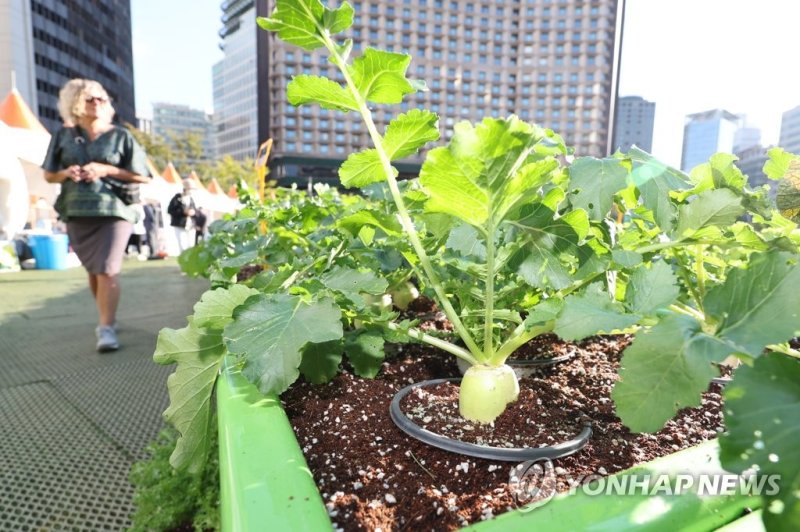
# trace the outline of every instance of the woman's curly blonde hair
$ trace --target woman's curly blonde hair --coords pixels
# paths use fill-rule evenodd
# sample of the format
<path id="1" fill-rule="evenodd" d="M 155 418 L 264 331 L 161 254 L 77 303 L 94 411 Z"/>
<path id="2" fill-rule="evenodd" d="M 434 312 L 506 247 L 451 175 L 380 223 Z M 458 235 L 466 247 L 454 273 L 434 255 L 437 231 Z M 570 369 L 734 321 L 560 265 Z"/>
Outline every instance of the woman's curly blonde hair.
<path id="1" fill-rule="evenodd" d="M 85 115 L 86 97 L 92 95 L 103 94 L 108 100 L 108 94 L 101 84 L 97 81 L 86 79 L 72 79 L 66 83 L 59 93 L 58 109 L 64 124 L 68 126 L 77 124 L 78 119 Z M 115 111 L 109 100 L 102 108 L 106 116 L 101 116 L 110 122 L 113 118 Z"/>

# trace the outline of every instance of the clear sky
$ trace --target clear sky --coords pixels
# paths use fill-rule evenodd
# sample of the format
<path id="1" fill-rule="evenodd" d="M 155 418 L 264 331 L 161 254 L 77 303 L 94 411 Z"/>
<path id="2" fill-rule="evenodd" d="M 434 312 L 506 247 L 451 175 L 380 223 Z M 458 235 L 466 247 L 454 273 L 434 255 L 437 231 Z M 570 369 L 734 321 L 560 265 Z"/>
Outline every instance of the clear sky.
<path id="1" fill-rule="evenodd" d="M 800 71 L 798 55 L 800 48 L 800 3 L 796 0 L 627 0 L 619 95 L 638 95 L 656 103 L 653 154 L 664 162 L 678 166 L 680 161 L 684 119 L 687 114 L 718 108 L 747 116 L 748 124 L 760 128 L 764 145 L 777 144 L 782 112 L 800 105 Z"/>
<path id="2" fill-rule="evenodd" d="M 211 112 L 213 107 L 211 66 L 222 58 L 223 54 L 218 47 L 220 40 L 217 34 L 221 27 L 221 0 L 131 0 L 135 90 L 137 115 L 141 117 L 152 117 L 152 103 L 157 102 L 184 104 Z"/>
<path id="3" fill-rule="evenodd" d="M 800 68 L 797 64 L 800 47 L 800 0 L 627 0 L 620 84 L 620 96 L 637 95 L 657 103 L 653 153 L 666 163 L 679 166 L 684 119 L 687 114 L 718 108 L 748 116 L 748 125 L 761 128 L 763 144 L 777 144 L 782 112 L 800 105 Z M 151 116 L 151 102 L 182 103 L 212 111 L 211 66 L 222 57 L 217 34 L 221 26 L 220 0 L 132 0 L 134 61 L 137 109 L 140 116 Z"/>

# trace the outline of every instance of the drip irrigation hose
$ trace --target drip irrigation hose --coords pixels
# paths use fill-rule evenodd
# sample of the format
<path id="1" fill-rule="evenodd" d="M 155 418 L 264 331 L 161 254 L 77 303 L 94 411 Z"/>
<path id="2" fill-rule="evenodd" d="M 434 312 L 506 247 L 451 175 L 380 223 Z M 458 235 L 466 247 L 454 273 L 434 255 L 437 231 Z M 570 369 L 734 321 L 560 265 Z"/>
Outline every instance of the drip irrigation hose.
<path id="1" fill-rule="evenodd" d="M 550 358 L 528 359 L 518 359 L 510 358 L 506 360 L 505 364 L 512 368 L 516 373 L 518 378 L 523 378 L 532 375 L 540 369 L 558 364 L 569 360 L 573 358 L 577 355 L 577 351 L 575 350 L 566 354 Z M 462 374 L 470 367 L 468 363 L 459 358 L 457 361 L 458 368 Z"/>
<path id="2" fill-rule="evenodd" d="M 572 352 L 552 358 L 528 359 L 515 359 L 511 358 L 506 360 L 506 364 L 512 367 L 516 366 L 521 368 L 536 367 L 554 365 L 571 359 L 575 357 L 578 351 L 574 350 Z"/>
<path id="3" fill-rule="evenodd" d="M 415 423 L 403 413 L 400 407 L 400 403 L 403 398 L 416 388 L 435 385 L 446 382 L 460 382 L 461 378 L 442 378 L 415 383 L 405 387 L 395 394 L 390 407 L 390 415 L 393 421 L 398 427 L 409 435 L 429 445 L 455 453 L 486 459 L 519 462 L 544 458 L 554 459 L 570 455 L 580 450 L 587 444 L 592 432 L 591 423 L 586 423 L 580 433 L 575 438 L 556 445 L 536 448 L 503 448 L 480 445 L 452 439 L 435 433 L 421 427 Z"/>

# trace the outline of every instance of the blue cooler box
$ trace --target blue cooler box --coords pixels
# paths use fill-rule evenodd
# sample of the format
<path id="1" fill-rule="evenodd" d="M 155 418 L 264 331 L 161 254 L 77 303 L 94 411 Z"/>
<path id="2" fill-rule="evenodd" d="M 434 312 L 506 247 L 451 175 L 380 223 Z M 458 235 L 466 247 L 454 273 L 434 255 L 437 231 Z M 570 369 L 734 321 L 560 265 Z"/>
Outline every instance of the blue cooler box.
<path id="1" fill-rule="evenodd" d="M 47 235 L 29 235 L 28 239 L 28 243 L 32 250 L 36 263 L 36 269 L 48 269 L 61 270 L 67 268 L 68 246 L 69 241 L 67 234 L 49 234 Z"/>

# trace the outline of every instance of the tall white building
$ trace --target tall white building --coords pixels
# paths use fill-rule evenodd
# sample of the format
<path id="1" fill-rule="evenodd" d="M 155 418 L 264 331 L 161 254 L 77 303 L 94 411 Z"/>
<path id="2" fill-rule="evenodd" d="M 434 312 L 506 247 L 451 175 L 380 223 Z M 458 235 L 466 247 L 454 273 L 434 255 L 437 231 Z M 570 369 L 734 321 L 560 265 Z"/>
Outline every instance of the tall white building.
<path id="1" fill-rule="evenodd" d="M 647 152 L 651 152 L 654 126 L 655 108 L 655 103 L 646 100 L 639 96 L 627 96 L 618 98 L 617 104 L 614 133 L 615 138 L 614 147 L 624 153 L 628 151 L 634 145 Z"/>
<path id="2" fill-rule="evenodd" d="M 781 124 L 779 146 L 792 153 L 800 154 L 800 105 L 783 113 Z"/>
<path id="3" fill-rule="evenodd" d="M 255 157 L 259 141 L 258 69 L 257 64 L 258 51 L 256 18 L 257 12 L 255 0 L 226 0 L 222 5 L 222 17 L 223 27 L 219 34 L 222 39 L 221 46 L 225 57 L 213 66 L 214 139 L 217 156 L 229 155 L 239 160 Z"/>
<path id="4" fill-rule="evenodd" d="M 34 50 L 30 1 L 24 0 L 0 0 L 0 95 L 7 95 L 14 85 L 22 97 L 33 110 L 37 109 L 37 101 L 36 81 L 34 65 Z"/>
<path id="5" fill-rule="evenodd" d="M 716 109 L 693 114 L 687 116 L 684 128 L 683 146 L 681 168 L 684 172 L 688 172 L 697 165 L 707 162 L 710 156 L 719 152 L 733 153 L 735 133 L 741 126 L 743 121 L 742 117 L 724 110 Z"/>
<path id="6" fill-rule="evenodd" d="M 736 154 L 743 152 L 749 149 L 760 145 L 761 141 L 761 131 L 758 127 L 747 126 L 746 127 L 742 127 L 737 130 L 734 135 L 733 148 L 733 153 Z"/>

